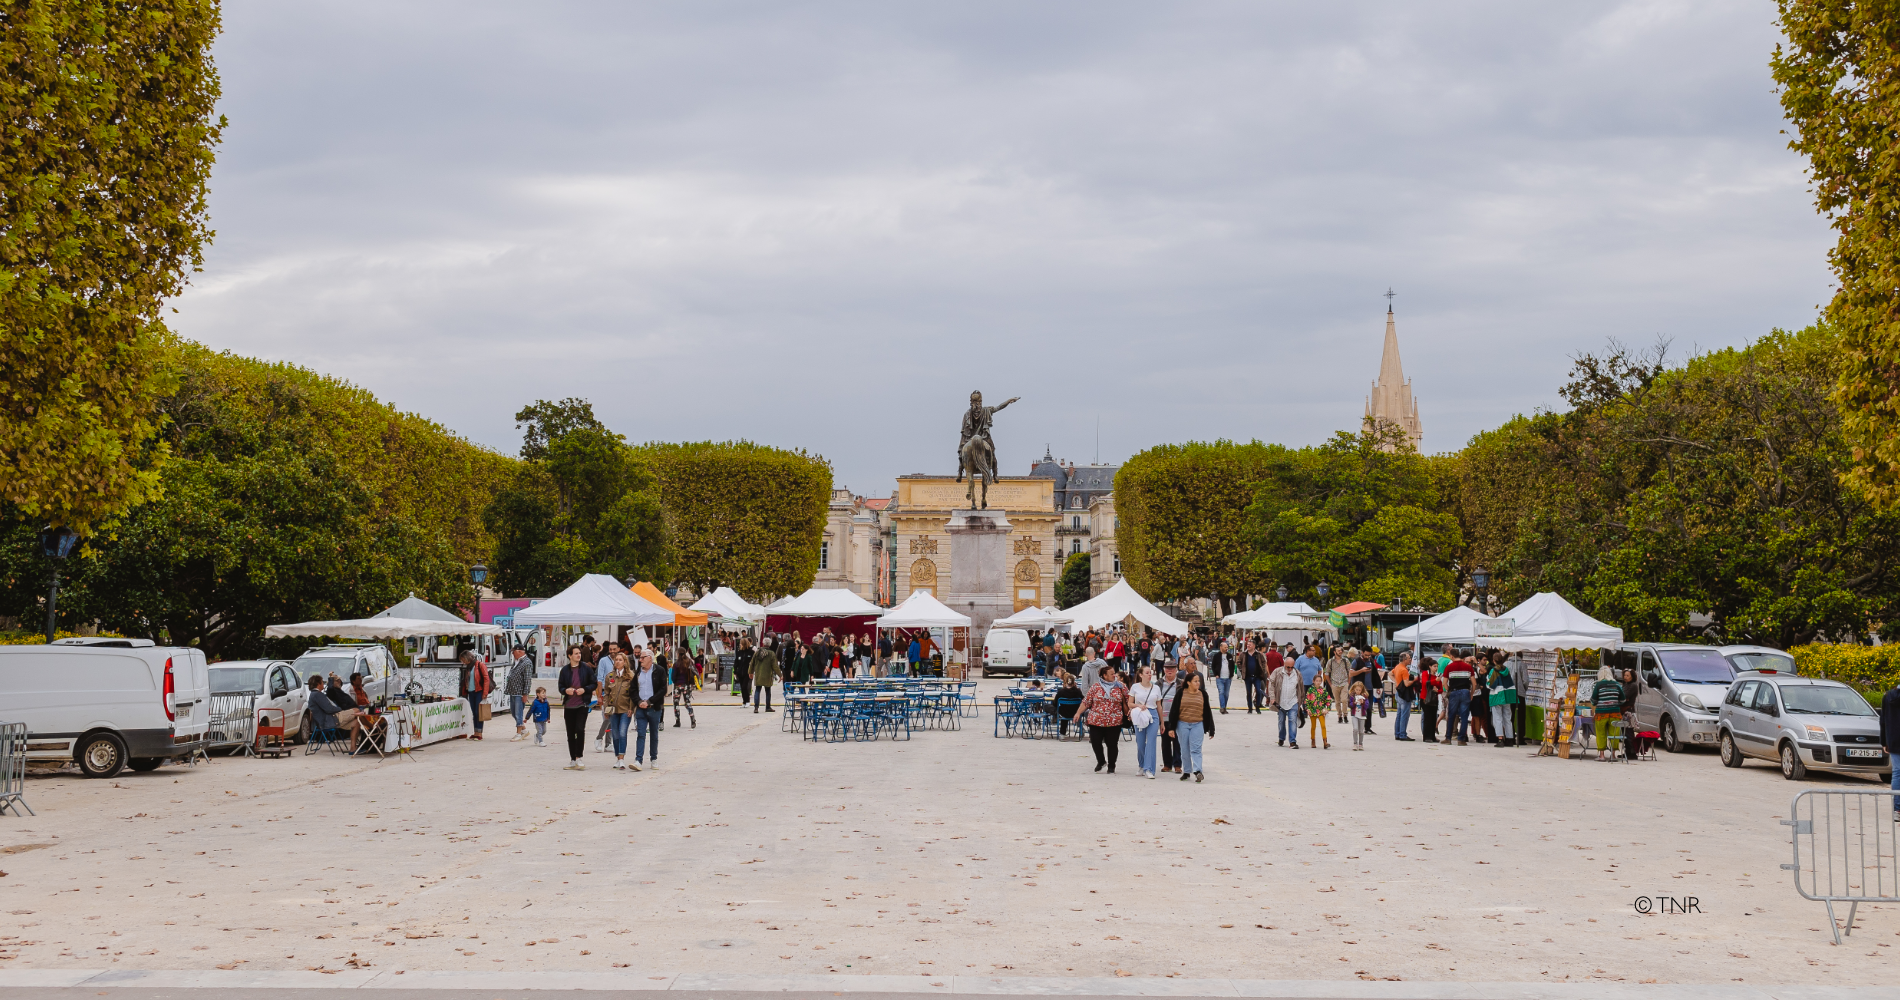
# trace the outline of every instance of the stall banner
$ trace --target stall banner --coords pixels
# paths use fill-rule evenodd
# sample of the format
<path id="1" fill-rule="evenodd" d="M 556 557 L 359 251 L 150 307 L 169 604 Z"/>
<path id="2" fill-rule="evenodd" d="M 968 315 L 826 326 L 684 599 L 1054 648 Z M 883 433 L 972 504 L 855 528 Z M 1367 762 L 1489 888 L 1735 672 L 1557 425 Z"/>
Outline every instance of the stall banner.
<path id="1" fill-rule="evenodd" d="M 474 731 L 467 699 L 454 699 L 443 701 L 403 706 L 390 711 L 392 725 L 385 741 L 386 750 L 395 751 L 402 746 L 417 747 L 469 735 Z"/>

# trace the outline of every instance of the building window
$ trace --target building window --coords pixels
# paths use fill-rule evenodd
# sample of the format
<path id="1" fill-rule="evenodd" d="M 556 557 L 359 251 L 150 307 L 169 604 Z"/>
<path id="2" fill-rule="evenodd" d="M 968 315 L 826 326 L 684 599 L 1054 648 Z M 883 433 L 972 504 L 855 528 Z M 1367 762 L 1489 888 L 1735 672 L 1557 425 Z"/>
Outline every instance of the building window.
<path id="1" fill-rule="evenodd" d="M 1118 552 L 1114 557 L 1113 562 L 1113 571 L 1115 575 L 1119 577 L 1122 573 L 1120 560 Z"/>
<path id="2" fill-rule="evenodd" d="M 1079 515 L 1072 516 L 1072 528 L 1080 531 L 1083 527 L 1083 518 Z"/>
<path id="3" fill-rule="evenodd" d="M 1071 496 L 1070 506 L 1073 508 L 1081 508 L 1083 504 L 1083 497 L 1079 495 Z"/>
<path id="4" fill-rule="evenodd" d="M 822 571 L 828 569 L 829 543 L 821 541 L 819 564 L 818 569 Z"/>
<path id="5" fill-rule="evenodd" d="M 1078 554 L 1082 551 L 1080 539 L 1072 539 L 1071 546 L 1071 554 Z"/>

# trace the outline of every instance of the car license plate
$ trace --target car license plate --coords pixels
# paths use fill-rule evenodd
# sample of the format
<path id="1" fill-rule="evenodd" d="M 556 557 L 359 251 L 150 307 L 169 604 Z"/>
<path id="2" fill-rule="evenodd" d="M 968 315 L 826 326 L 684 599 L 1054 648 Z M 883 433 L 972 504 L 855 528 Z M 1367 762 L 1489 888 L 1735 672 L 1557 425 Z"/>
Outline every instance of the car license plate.
<path id="1" fill-rule="evenodd" d="M 1881 758 L 1886 756 L 1885 751 L 1878 749 L 1865 749 L 1853 748 L 1846 751 L 1846 755 L 1850 757 L 1861 758 Z"/>

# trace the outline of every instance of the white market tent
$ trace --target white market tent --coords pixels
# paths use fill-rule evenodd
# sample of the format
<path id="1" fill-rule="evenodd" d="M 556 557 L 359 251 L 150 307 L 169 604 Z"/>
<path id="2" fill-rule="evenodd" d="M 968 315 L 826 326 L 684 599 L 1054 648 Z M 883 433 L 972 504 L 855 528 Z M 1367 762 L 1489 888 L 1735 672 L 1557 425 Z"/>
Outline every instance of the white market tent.
<path id="1" fill-rule="evenodd" d="M 1474 622 L 1491 622 L 1496 620 L 1468 606 L 1460 605 L 1446 612 L 1394 632 L 1392 638 L 1396 641 L 1414 645 L 1448 643 L 1468 644 L 1475 640 Z"/>
<path id="2" fill-rule="evenodd" d="M 766 613 L 766 608 L 746 602 L 729 587 L 719 587 L 690 606 L 688 610 L 701 612 L 720 617 L 756 622 L 762 621 Z"/>
<path id="3" fill-rule="evenodd" d="M 1075 626 L 1081 628 L 1101 627 L 1120 622 L 1131 616 L 1141 623 L 1168 635 L 1185 636 L 1192 632 L 1191 625 L 1166 614 L 1138 594 L 1123 578 L 1101 595 L 1065 610 L 1064 614 L 1071 618 Z"/>
<path id="4" fill-rule="evenodd" d="M 498 635 L 507 631 L 498 626 L 473 623 L 457 618 L 451 619 L 386 617 L 379 616 L 366 619 L 304 622 L 300 623 L 267 626 L 264 631 L 266 637 L 328 637 L 362 639 L 398 639 L 445 635 Z"/>
<path id="5" fill-rule="evenodd" d="M 916 590 L 906 600 L 880 617 L 874 624 L 881 629 L 940 628 L 967 628 L 972 621 L 969 616 L 956 612 L 944 605 L 927 591 Z"/>
<path id="6" fill-rule="evenodd" d="M 864 599 L 853 591 L 843 588 L 813 588 L 796 597 L 767 606 L 771 615 L 806 617 L 837 617 L 882 616 L 887 610 Z"/>
<path id="7" fill-rule="evenodd" d="M 765 606 L 768 612 L 774 611 L 792 602 L 795 598 L 791 596 L 785 596 Z"/>
<path id="8" fill-rule="evenodd" d="M 1309 617 L 1319 614 L 1303 602 L 1265 603 L 1259 608 L 1224 616 L 1223 622 L 1242 629 L 1288 631 L 1332 631 L 1330 626 L 1323 618 Z"/>
<path id="9" fill-rule="evenodd" d="M 1031 606 L 1007 617 L 992 622 L 992 627 L 1046 629 L 1071 623 L 1073 619 L 1067 613 L 1051 608 L 1039 608 Z"/>
<path id="10" fill-rule="evenodd" d="M 1580 611 L 1556 593 L 1541 592 L 1496 617 L 1512 622 L 1512 635 L 1485 639 L 1483 645 L 1509 651 L 1532 651 L 1570 649 L 1618 649 L 1623 641 L 1622 629 L 1598 621 Z"/>
<path id="11" fill-rule="evenodd" d="M 564 591 L 544 601 L 515 611 L 512 619 L 517 627 L 552 625 L 671 625 L 675 619 L 675 612 L 660 607 L 636 595 L 624 584 L 610 576 L 602 574 L 587 574 Z"/>

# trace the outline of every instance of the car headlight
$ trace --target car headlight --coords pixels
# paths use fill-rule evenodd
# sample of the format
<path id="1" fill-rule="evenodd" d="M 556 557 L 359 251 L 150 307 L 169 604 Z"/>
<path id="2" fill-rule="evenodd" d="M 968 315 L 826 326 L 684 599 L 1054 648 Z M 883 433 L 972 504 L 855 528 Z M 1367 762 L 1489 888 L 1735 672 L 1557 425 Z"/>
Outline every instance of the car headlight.
<path id="1" fill-rule="evenodd" d="M 1695 710 L 1704 712 L 1708 711 L 1703 702 L 1694 693 L 1687 693 L 1682 696 L 1682 700 L 1685 706 Z"/>
<path id="2" fill-rule="evenodd" d="M 1824 727 L 1816 725 L 1806 725 L 1805 728 L 1810 737 L 1816 738 L 1824 742 L 1828 740 L 1828 734 Z"/>

